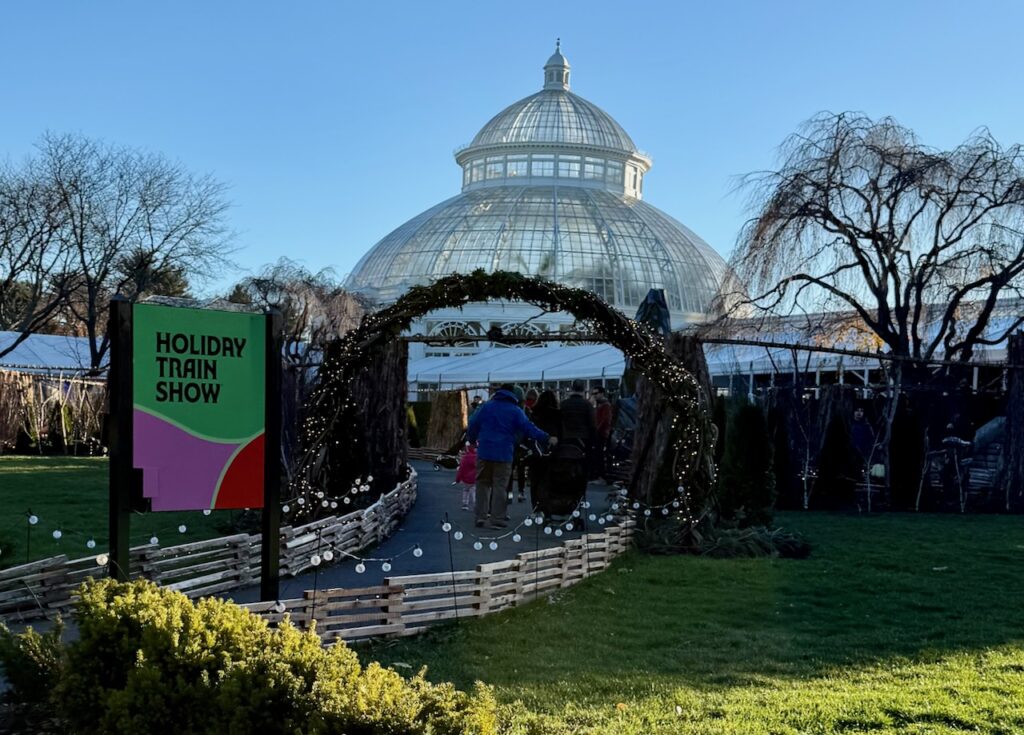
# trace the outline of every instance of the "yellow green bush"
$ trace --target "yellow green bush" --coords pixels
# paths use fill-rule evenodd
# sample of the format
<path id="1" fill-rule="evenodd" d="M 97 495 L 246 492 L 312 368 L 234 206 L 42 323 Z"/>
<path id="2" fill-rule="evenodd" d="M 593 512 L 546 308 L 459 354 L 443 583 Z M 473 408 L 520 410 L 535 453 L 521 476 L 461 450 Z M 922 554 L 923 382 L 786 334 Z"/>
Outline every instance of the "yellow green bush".
<path id="1" fill-rule="evenodd" d="M 490 689 L 478 684 L 470 694 L 446 684 L 427 683 L 422 673 L 408 680 L 373 663 L 362 668 L 355 654 L 342 643 L 325 650 L 314 632 L 303 632 L 287 622 L 276 628 L 232 603 L 210 598 L 194 603 L 183 595 L 142 580 L 126 583 L 103 580 L 84 583 L 74 615 L 80 636 L 70 644 L 42 645 L 38 633 L 4 634 L 0 648 L 0 666 L 12 673 L 14 664 L 38 673 L 21 675 L 29 686 L 44 680 L 50 705 L 72 732 L 137 733 L 162 732 L 236 734 L 249 733 L 306 733 L 321 735 L 491 735 L 497 731 L 496 703 Z M 16 696 L 28 700 L 28 692 L 9 674 Z"/>

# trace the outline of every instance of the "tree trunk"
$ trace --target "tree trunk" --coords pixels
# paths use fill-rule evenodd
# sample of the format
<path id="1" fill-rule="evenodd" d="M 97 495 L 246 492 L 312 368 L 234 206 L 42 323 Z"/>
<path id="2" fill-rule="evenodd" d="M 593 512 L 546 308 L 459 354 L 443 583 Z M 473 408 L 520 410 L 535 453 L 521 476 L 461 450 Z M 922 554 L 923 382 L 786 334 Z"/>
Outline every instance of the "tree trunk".
<path id="1" fill-rule="evenodd" d="M 672 422 L 677 413 L 670 408 L 662 391 L 642 377 L 638 382 L 638 409 L 632 456 L 634 471 L 630 486 L 630 496 L 650 505 L 662 504 L 672 499 L 676 492 L 673 469 L 675 462 L 687 460 L 678 456 L 671 445 L 673 440 Z M 713 456 L 717 437 L 711 418 L 710 399 L 712 388 L 702 344 L 697 338 L 676 333 L 671 335 L 666 344 L 666 351 L 677 359 L 697 380 L 702 392 L 701 401 L 705 410 L 701 430 L 707 440 L 698 450 L 698 455 L 694 461 L 693 486 L 687 490 L 701 507 L 692 509 L 700 512 L 711 502 L 715 470 Z"/>
<path id="2" fill-rule="evenodd" d="M 374 495 L 391 490 L 403 476 L 407 460 L 407 342 L 393 339 L 381 348 L 374 348 L 367 367 L 350 384 L 349 395 L 357 409 L 357 425 L 349 439 L 355 443 L 363 457 L 362 470 L 357 476 L 373 476 L 372 488 Z"/>
<path id="3" fill-rule="evenodd" d="M 437 392 L 433 396 L 430 417 L 425 446 L 434 449 L 447 450 L 458 443 L 467 425 L 468 403 L 465 390 Z"/>

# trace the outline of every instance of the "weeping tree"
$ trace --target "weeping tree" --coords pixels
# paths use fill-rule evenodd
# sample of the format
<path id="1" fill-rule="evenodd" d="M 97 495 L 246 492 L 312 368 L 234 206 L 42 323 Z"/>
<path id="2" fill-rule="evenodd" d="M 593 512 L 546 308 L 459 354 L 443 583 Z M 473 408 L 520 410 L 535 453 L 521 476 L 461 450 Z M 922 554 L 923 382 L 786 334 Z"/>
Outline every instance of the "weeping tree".
<path id="1" fill-rule="evenodd" d="M 838 327 L 856 326 L 856 331 L 894 358 L 886 367 L 890 384 L 881 430 L 882 459 L 888 466 L 888 447 L 902 384 L 910 373 L 917 379 L 927 378 L 926 362 L 939 359 L 967 364 L 979 348 L 999 343 L 1024 323 L 1024 314 L 1010 302 L 1020 296 L 1024 269 L 1024 150 L 1018 145 L 1004 148 L 984 129 L 948 151 L 924 146 L 913 132 L 890 118 L 873 120 L 859 113 L 820 113 L 783 143 L 777 169 L 750 175 L 744 180 L 754 215 L 743 227 L 731 266 L 742 286 L 722 295 L 720 307 L 726 317 L 785 319 L 786 331 L 804 329 L 808 341 L 834 339 Z M 950 381 L 961 377 L 950 369 Z"/>
<path id="2" fill-rule="evenodd" d="M 378 427 L 391 423 L 393 436 L 404 426 L 404 405 L 394 390 L 387 401 L 369 400 L 352 386 L 379 372 L 387 345 L 400 344 L 399 335 L 410 327 L 413 320 L 438 309 L 493 299 L 522 301 L 550 311 L 568 311 L 589 330 L 625 352 L 649 382 L 658 387 L 662 400 L 659 421 L 665 422 L 663 450 L 650 455 L 648 463 L 660 468 L 656 474 L 662 478 L 649 502 L 679 501 L 672 511 L 688 524 L 699 521 L 713 502 L 713 428 L 709 418 L 707 395 L 695 377 L 667 352 L 659 339 L 648 329 L 621 314 L 592 293 L 513 272 L 486 273 L 480 270 L 467 274 L 453 274 L 429 285 L 413 287 L 393 304 L 365 317 L 360 326 L 328 346 L 315 388 L 306 406 L 307 417 L 301 431 L 302 450 L 290 495 L 307 498 L 305 502 L 290 504 L 291 514 L 307 515 L 323 505 L 320 492 L 333 498 L 348 493 L 354 481 L 374 471 L 374 457 L 393 461 L 395 457 L 379 457 L 369 444 L 377 429 L 366 430 L 375 414 Z M 376 482 L 375 494 L 392 489 Z M 391 382 L 404 383 L 404 375 L 395 374 Z"/>
<path id="3" fill-rule="evenodd" d="M 826 114 L 813 118 L 782 145 L 779 169 L 750 175 L 746 180 L 754 215 L 742 230 L 732 265 L 746 292 L 730 294 L 729 311 L 771 315 L 852 314 L 894 355 L 922 361 L 937 358 L 967 362 L 979 347 L 998 343 L 1024 322 L 1024 314 L 1003 312 L 1001 300 L 1020 296 L 1024 269 L 1024 152 L 1019 145 L 1003 148 L 984 130 L 949 151 L 931 148 L 920 143 L 915 134 L 889 117 L 876 121 L 855 113 Z"/>

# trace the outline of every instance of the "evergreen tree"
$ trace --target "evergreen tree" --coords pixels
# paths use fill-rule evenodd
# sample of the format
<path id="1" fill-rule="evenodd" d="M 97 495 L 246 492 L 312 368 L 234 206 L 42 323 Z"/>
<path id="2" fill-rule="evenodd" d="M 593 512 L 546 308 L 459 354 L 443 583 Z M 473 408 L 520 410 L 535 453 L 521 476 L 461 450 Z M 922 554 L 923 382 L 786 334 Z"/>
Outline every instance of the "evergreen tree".
<path id="1" fill-rule="evenodd" d="M 772 458 L 773 450 L 762 409 L 758 406 L 741 399 L 735 401 L 728 412 L 725 447 L 718 482 L 720 508 L 723 518 L 735 521 L 740 526 L 769 525 L 772 521 L 776 497 L 775 478 L 772 469 Z"/>

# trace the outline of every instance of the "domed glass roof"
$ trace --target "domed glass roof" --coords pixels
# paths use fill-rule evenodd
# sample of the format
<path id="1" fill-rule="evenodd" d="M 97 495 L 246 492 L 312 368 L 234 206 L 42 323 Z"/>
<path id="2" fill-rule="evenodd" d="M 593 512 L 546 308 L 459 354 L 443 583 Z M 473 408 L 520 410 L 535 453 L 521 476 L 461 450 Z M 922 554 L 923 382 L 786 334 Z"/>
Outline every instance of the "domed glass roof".
<path id="1" fill-rule="evenodd" d="M 705 317 L 726 273 L 726 264 L 716 252 L 689 229 L 641 199 L 644 175 L 652 164 L 619 125 L 601 109 L 569 91 L 569 64 L 558 48 L 544 67 L 544 89 L 506 108 L 484 126 L 470 145 L 455 155 L 463 171 L 463 192 L 420 214 L 382 239 L 361 259 L 346 282 L 347 287 L 382 302 L 393 301 L 412 285 L 421 284 L 458 272 L 509 270 L 539 276 L 594 292 L 614 306 L 628 312 L 638 307 L 650 288 L 664 288 L 675 326 Z"/>
<path id="2" fill-rule="evenodd" d="M 645 202 L 599 189 L 544 186 L 535 187 L 505 186 L 466 191 L 420 214 L 384 238 L 359 262 L 348 281 L 348 287 L 387 302 L 399 297 L 408 287 L 459 272 L 508 270 L 539 276 L 594 292 L 619 309 L 631 310 L 638 306 L 650 288 L 664 288 L 675 321 L 700 318 L 707 310 L 725 273 L 725 263 L 713 249 L 682 224 Z"/>
<path id="3" fill-rule="evenodd" d="M 511 105 L 490 120 L 473 139 L 469 147 L 530 143 L 569 143 L 631 153 L 637 152 L 636 146 L 622 127 L 606 113 L 595 105 L 566 90 L 545 89 Z"/>

